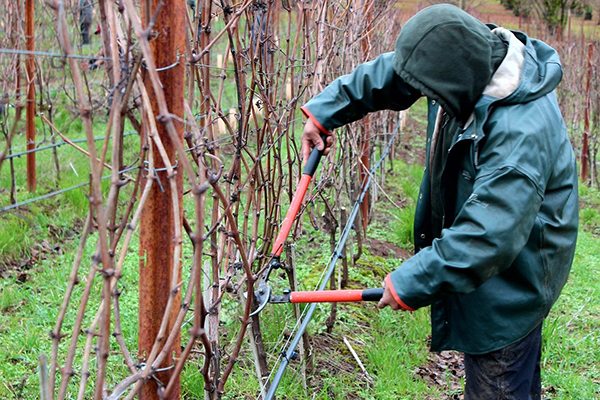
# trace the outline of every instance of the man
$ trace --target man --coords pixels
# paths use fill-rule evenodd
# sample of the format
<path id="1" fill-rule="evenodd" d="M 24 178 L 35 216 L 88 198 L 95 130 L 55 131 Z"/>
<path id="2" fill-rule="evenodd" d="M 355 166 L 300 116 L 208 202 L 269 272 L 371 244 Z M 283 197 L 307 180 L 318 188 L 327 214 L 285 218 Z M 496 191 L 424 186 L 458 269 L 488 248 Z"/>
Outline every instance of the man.
<path id="1" fill-rule="evenodd" d="M 87 45 L 91 44 L 90 30 L 92 23 L 93 11 L 92 0 L 79 0 L 79 17 L 80 31 L 82 38 L 82 45 Z"/>
<path id="2" fill-rule="evenodd" d="M 426 165 L 415 216 L 415 244 L 417 253 L 384 279 L 385 292 L 379 307 L 389 306 L 396 310 L 412 310 L 431 305 L 432 351 L 454 349 L 465 353 L 466 399 L 539 399 L 541 390 L 540 374 L 541 326 L 567 279 L 574 253 L 578 222 L 577 177 L 575 159 L 554 92 L 563 75 L 557 52 L 543 42 L 529 38 L 524 34 L 486 25 L 454 6 L 438 5 L 423 9 L 407 22 L 397 39 L 395 50 L 359 67 L 349 75 L 339 78 L 302 108 L 308 119 L 302 138 L 304 160 L 313 146 L 326 149 L 334 143 L 330 136 L 324 145 L 319 133 L 331 135 L 331 130 L 361 118 L 370 112 L 385 109 L 399 110 L 409 108 L 422 94 L 428 97 L 428 128 Z"/>

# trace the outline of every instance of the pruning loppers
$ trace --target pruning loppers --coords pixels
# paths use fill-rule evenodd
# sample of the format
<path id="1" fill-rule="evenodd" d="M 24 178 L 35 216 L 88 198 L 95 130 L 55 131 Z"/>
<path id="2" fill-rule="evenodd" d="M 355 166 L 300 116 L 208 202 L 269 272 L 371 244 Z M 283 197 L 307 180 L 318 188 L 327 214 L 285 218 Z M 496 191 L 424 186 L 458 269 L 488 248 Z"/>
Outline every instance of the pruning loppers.
<path id="1" fill-rule="evenodd" d="M 305 165 L 303 173 L 279 232 L 273 245 L 270 262 L 264 272 L 254 295 L 258 304 L 257 308 L 249 316 L 254 316 L 263 310 L 268 303 L 300 303 L 335 302 L 379 301 L 383 294 L 383 289 L 346 290 L 313 291 L 293 292 L 288 289 L 284 291 L 282 295 L 273 295 L 268 281 L 272 271 L 281 267 L 280 257 L 287 238 L 299 211 L 311 181 L 322 157 L 323 152 L 314 147 Z M 327 136 L 321 133 L 321 138 L 325 144 Z"/>
<path id="2" fill-rule="evenodd" d="M 294 292 L 287 289 L 284 290 L 282 295 L 270 295 L 266 302 L 269 303 L 306 303 L 329 302 L 348 302 L 371 301 L 378 301 L 383 297 L 384 288 L 376 288 L 374 289 L 352 290 L 337 290 L 315 291 L 298 291 Z"/>

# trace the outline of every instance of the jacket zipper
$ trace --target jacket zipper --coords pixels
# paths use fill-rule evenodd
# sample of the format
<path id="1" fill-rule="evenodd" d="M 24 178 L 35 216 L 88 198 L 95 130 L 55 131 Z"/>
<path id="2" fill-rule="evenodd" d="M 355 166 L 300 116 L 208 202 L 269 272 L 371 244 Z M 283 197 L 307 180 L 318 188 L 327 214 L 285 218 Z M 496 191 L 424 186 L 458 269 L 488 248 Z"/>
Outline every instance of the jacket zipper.
<path id="1" fill-rule="evenodd" d="M 442 125 L 440 129 L 440 135 L 442 136 L 446 134 L 444 130 L 449 122 L 450 117 L 449 119 L 447 112 L 443 111 L 442 118 Z M 445 224 L 446 208 L 445 197 L 445 193 L 443 192 L 441 193 L 442 209 L 442 229 L 444 228 Z M 448 150 L 448 155 L 446 155 L 446 159 L 443 166 L 442 167 L 442 177 L 443 177 L 451 147 Z"/>

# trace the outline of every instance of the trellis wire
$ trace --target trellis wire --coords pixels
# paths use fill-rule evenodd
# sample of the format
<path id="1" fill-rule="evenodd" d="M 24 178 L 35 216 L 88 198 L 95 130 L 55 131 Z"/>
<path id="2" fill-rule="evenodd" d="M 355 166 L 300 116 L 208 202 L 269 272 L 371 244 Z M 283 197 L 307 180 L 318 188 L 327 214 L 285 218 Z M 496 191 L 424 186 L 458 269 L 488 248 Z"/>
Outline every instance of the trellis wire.
<path id="1" fill-rule="evenodd" d="M 397 123 L 395 128 L 384 151 L 375 165 L 371 170 L 360 194 L 355 202 L 346 224 L 334 251 L 330 258 L 326 268 L 321 275 L 318 284 L 318 291 L 325 290 L 327 284 L 332 274 L 339 259 L 343 257 L 342 252 L 350 233 L 354 226 L 354 222 L 359 211 L 365 195 L 369 189 L 372 179 L 383 161 L 389 153 L 397 133 L 399 129 L 400 123 Z M 267 400 L 273 399 L 285 371 L 304 333 L 305 332 L 317 306 L 317 303 L 313 303 L 305 307 L 300 318 L 302 322 L 292 341 L 287 349 L 280 352 L 280 356 L 278 357 L 279 367 L 270 385 L 269 390 L 264 398 Z M 275 369 L 273 368 L 269 377 L 269 379 Z"/>
<path id="2" fill-rule="evenodd" d="M 71 59 L 82 59 L 93 60 L 112 61 L 111 58 L 91 56 L 77 55 L 69 55 L 57 53 L 44 52 L 38 51 L 32 51 L 13 49 L 4 48 L 0 48 L 0 53 L 10 54 L 29 55 L 42 56 L 58 58 Z"/>
<path id="3" fill-rule="evenodd" d="M 21 207 L 28 204 L 34 203 L 38 201 L 53 197 L 57 195 L 61 194 L 86 186 L 90 184 L 89 180 L 88 182 L 81 183 L 70 187 L 51 192 L 35 198 L 30 199 L 1 208 L 0 209 L 0 214 L 7 211 Z M 133 166 L 122 170 L 117 173 L 122 174 L 132 170 L 138 168 L 138 166 Z M 103 180 L 107 179 L 111 177 L 111 175 L 107 175 L 100 178 Z"/>
<path id="4" fill-rule="evenodd" d="M 26 154 L 38 152 L 62 146 L 70 143 L 63 141 L 59 142 L 46 146 L 37 148 L 30 150 L 12 154 L 5 157 L 5 159 L 18 158 Z M 76 139 L 71 141 L 73 143 L 82 143 L 86 142 L 86 139 Z M 131 131 L 133 132 L 128 132 L 124 133 L 123 137 L 134 135 L 136 135 L 139 133 Z M 102 141 L 106 138 L 103 136 L 94 138 L 94 142 Z"/>

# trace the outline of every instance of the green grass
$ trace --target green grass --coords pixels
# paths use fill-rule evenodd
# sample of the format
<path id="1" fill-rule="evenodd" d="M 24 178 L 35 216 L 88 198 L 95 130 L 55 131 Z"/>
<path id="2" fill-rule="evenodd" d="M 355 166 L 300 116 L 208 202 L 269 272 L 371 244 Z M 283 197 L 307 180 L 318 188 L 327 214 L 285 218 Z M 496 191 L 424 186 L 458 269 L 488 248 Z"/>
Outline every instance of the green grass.
<path id="1" fill-rule="evenodd" d="M 377 310 L 373 306 L 341 305 L 333 337 L 337 343 L 334 348 L 321 349 L 327 354 L 315 352 L 317 358 L 330 357 L 332 362 L 355 364 L 340 338 L 347 336 L 374 381 L 366 382 L 357 366 L 352 373 L 331 370 L 331 364 L 319 365 L 308 384 L 317 384 L 315 398 L 327 399 L 349 397 L 383 399 L 439 398 L 446 393 L 444 388 L 432 387 L 414 375 L 416 368 L 425 364 L 428 358 L 427 337 L 429 330 L 428 312 L 424 309 L 412 314 Z M 600 289 L 595 278 L 600 260 L 600 240 L 591 232 L 582 231 L 580 237 L 577 254 L 570 280 L 544 326 L 543 384 L 550 398 L 565 399 L 596 398 L 600 390 L 598 375 L 600 312 L 597 300 Z M 66 283 L 75 242 L 67 243 L 65 253 L 39 263 L 22 284 L 16 277 L 0 281 L 0 345 L 4 350 L 0 356 L 0 398 L 37 398 L 37 361 L 39 354 L 51 352 L 48 332 L 53 326 Z M 280 340 L 281 333 L 293 327 L 291 307 L 273 305 L 263 312 L 263 331 L 270 354 L 276 355 L 282 344 Z M 258 387 L 247 346 L 226 387 L 226 398 L 255 397 Z M 362 287 L 380 284 L 383 275 L 397 264 L 372 255 L 367 251 L 355 269 L 351 267 L 350 278 L 353 286 Z M 132 339 L 131 348 L 136 349 L 135 334 L 137 295 L 134 281 L 124 282 L 125 291 L 121 299 L 124 316 L 124 331 Z M 297 361 L 289 367 L 278 391 L 284 399 L 311 399 L 314 388 L 305 392 L 302 388 Z M 182 378 L 184 398 L 192 399 L 202 397 L 203 383 L 196 364 L 190 363 L 184 371 Z M 238 332 L 234 309 L 238 306 L 233 300 L 226 300 L 224 319 L 230 338 Z M 322 335 L 330 307 L 322 305 L 309 328 L 312 335 Z M 305 287 L 310 288 L 315 282 L 315 277 L 325 264 L 325 256 L 308 271 L 302 272 Z M 313 245 L 307 255 L 326 254 L 323 248 Z M 310 232 L 315 241 L 319 242 L 318 232 Z M 390 219 L 391 223 L 400 225 L 396 219 Z M 128 268 L 137 268 L 133 261 Z M 72 315 L 66 325 L 72 323 Z"/>
<path id="2" fill-rule="evenodd" d="M 279 396 L 287 399 L 338 398 L 387 399 L 439 398 L 452 394 L 448 387 L 430 386 L 415 374 L 417 368 L 426 364 L 430 356 L 428 351 L 429 319 L 427 309 L 410 314 L 377 309 L 372 305 L 344 304 L 339 306 L 336 323 L 331 339 L 333 345 L 315 347 L 313 351 L 317 358 L 315 372 L 309 377 L 307 390 L 303 389 L 298 360 L 291 363 L 278 390 Z M 73 198 L 60 197 L 31 207 L 20 214 L 6 214 L 1 217 L 0 242 L 7 248 L 21 247 L 21 255 L 26 254 L 41 240 L 53 238 L 53 243 L 61 243 L 62 250 L 39 260 L 28 272 L 23 283 L 16 274 L 0 281 L 0 345 L 4 350 L 0 355 L 0 398 L 37 399 L 37 362 L 39 354 L 49 355 L 51 346 L 48 333 L 53 328 L 65 288 L 77 241 L 65 238 L 72 236 L 73 216 L 86 211 L 88 206 L 85 194 L 77 195 Z M 564 399 L 596 398 L 600 392 L 598 378 L 598 335 L 600 308 L 596 301 L 600 288 L 595 278 L 600 260 L 600 240 L 597 233 L 600 198 L 597 190 L 580 186 L 582 204 L 581 231 L 577 254 L 570 281 L 544 325 L 543 385 L 549 398 Z M 385 190 L 402 208 L 398 209 L 382 197 L 375 208 L 380 215 L 369 228 L 368 237 L 390 242 L 408 249 L 412 246 L 412 219 L 422 168 L 396 160 L 393 173 L 388 174 Z M 304 234 L 297 243 L 298 273 L 301 289 L 310 290 L 314 288 L 330 254 L 328 237 L 316 230 L 306 220 Z M 121 297 L 123 328 L 130 349 L 137 349 L 137 260 L 135 243 L 126 265 L 127 273 L 121 284 L 124 291 Z M 261 324 L 271 367 L 283 345 L 282 332 L 291 332 L 294 326 L 292 306 L 272 305 L 263 312 Z M 401 260 L 378 257 L 366 247 L 357 265 L 350 268 L 350 287 L 379 287 L 385 274 L 400 266 Z M 259 389 L 248 345 L 244 345 L 240 358 L 225 388 L 225 399 L 256 398 Z M 199 370 L 204 358 L 198 356 L 185 366 L 182 376 L 182 394 L 185 399 L 202 398 L 204 386 Z M 222 344 L 228 350 L 239 329 L 239 306 L 235 298 L 225 296 L 222 311 Z M 325 338 L 325 323 L 330 311 L 330 305 L 319 305 L 308 332 L 315 338 Z M 374 381 L 367 382 L 342 340 L 347 337 Z M 112 357 L 113 368 L 108 378 L 113 385 L 122 375 L 123 367 L 118 357 Z M 276 276 L 272 280 L 276 292 L 287 286 L 287 281 Z M 97 308 L 99 280 L 95 283 L 90 310 Z M 74 312 L 69 313 L 62 332 L 69 333 L 74 320 Z M 83 282 L 76 288 L 73 305 L 81 294 Z M 94 245 L 93 238 L 86 248 L 88 260 Z M 80 272 L 81 278 L 87 274 L 88 267 L 84 262 Z M 190 249 L 186 247 L 183 260 L 190 260 Z M 182 342 L 188 337 L 185 327 L 182 331 Z M 87 315 L 84 328 L 93 316 Z M 67 348 L 64 340 L 61 349 Z"/>
<path id="3" fill-rule="evenodd" d="M 378 311 L 372 306 L 346 304 L 339 307 L 337 321 L 332 338 L 339 343 L 333 348 L 321 349 L 324 357 L 342 362 L 355 363 L 342 343 L 342 336 L 349 337 L 370 375 L 374 377 L 374 381 L 370 383 L 359 377 L 360 371 L 357 366 L 352 373 L 319 368 L 309 382 L 315 386 L 307 392 L 303 391 L 298 364 L 291 364 L 278 390 L 279 395 L 289 399 L 332 398 L 391 399 L 440 398 L 454 394 L 449 387 L 432 387 L 415 375 L 416 369 L 428 362 L 429 315 L 426 309 L 410 314 L 393 312 L 389 309 Z M 582 223 L 577 253 L 569 283 L 544 324 L 543 386 L 546 398 L 567 399 L 597 398 L 600 394 L 600 382 L 597 378 L 600 358 L 599 349 L 600 307 L 595 300 L 600 295 L 596 277 L 600 263 L 600 238 L 590 230 L 590 224 Z M 369 287 L 380 284 L 385 273 L 399 266 L 398 261 L 374 256 L 367 250 L 355 268 L 350 269 L 351 287 Z M 298 248 L 302 258 L 311 260 L 311 269 L 298 272 L 308 287 L 313 286 L 316 280 L 315 275 L 324 267 L 327 238 L 312 230 L 299 241 Z M 291 311 L 274 305 L 264 311 L 265 322 L 262 326 L 266 337 L 274 337 L 291 326 Z M 233 377 L 227 385 L 237 396 L 255 394 L 257 389 L 252 380 L 252 365 Z M 370 237 L 382 239 L 399 230 L 407 230 L 406 224 L 395 218 L 388 219 L 386 224 L 378 221 L 370 226 Z M 391 187 L 398 188 L 411 185 L 402 182 L 411 175 L 409 171 L 414 168 L 414 180 L 418 182 L 420 168 L 410 166 L 400 163 L 395 166 L 399 172 L 390 177 Z M 329 313 L 329 305 L 318 306 L 308 331 L 315 335 L 324 335 L 324 323 Z M 587 188 L 582 190 L 582 201 L 594 205 L 600 198 L 596 190 Z M 382 200 L 378 205 L 389 213 L 391 206 Z M 401 190 L 394 194 L 401 198 L 408 195 Z M 280 348 L 273 348 L 273 355 Z"/>
<path id="4" fill-rule="evenodd" d="M 53 328 L 65 290 L 79 235 L 78 225 L 88 211 L 87 186 L 0 216 L 0 262 L 29 259 L 40 245 L 61 248 L 45 253 L 21 273 L 9 273 L 0 283 L 0 399 L 38 399 L 37 363 L 40 354 L 50 355 L 51 343 L 48 333 Z M 303 389 L 300 374 L 300 361 L 292 361 L 278 390 L 278 397 L 290 399 L 438 399 L 452 394 L 448 387 L 429 386 L 414 371 L 428 362 L 429 315 L 426 309 L 409 314 L 377 309 L 373 304 L 344 304 L 339 306 L 335 328 L 331 335 L 325 334 L 325 322 L 332 307 L 320 304 L 308 330 L 314 339 L 315 371 L 308 378 L 308 390 Z M 544 324 L 543 384 L 547 397 L 555 399 L 591 399 L 600 397 L 600 353 L 597 333 L 600 327 L 599 285 L 597 281 L 600 250 L 600 198 L 598 191 L 581 185 L 581 232 L 573 271 L 561 297 Z M 384 190 L 403 207 L 397 208 L 381 197 L 375 208 L 379 215 L 369 227 L 368 237 L 392 243 L 406 249 L 412 249 L 414 205 L 423 171 L 422 167 L 395 160 L 393 173 L 389 173 Z M 61 181 L 57 182 L 50 151 L 38 152 L 38 194 L 25 192 L 25 158 L 15 159 L 18 186 L 17 201 L 29 199 L 45 192 L 68 187 L 86 181 L 89 173 L 89 160 L 67 145 L 58 148 L 61 167 Z M 297 241 L 299 289 L 313 290 L 330 256 L 329 238 L 305 220 L 303 236 Z M 126 264 L 120 300 L 124 335 L 132 353 L 137 349 L 138 271 L 137 243 L 134 239 Z M 270 305 L 262 314 L 261 325 L 271 367 L 295 323 L 291 305 Z M 378 256 L 367 246 L 356 266 L 350 266 L 350 288 L 378 287 L 386 274 L 401 265 L 401 260 Z M 259 388 L 249 348 L 246 342 L 225 389 L 225 399 L 256 398 Z M 240 328 L 238 301 L 226 293 L 222 307 L 221 345 L 227 354 Z M 56 91 L 54 123 L 71 138 L 83 138 L 82 124 L 69 109 L 74 106 Z M 202 355 L 196 355 L 184 368 L 182 376 L 182 397 L 186 399 L 204 398 L 204 384 L 199 369 L 203 363 Z M 404 139 L 417 151 L 423 151 L 426 101 L 421 100 L 412 107 L 410 117 L 417 126 L 414 136 Z M 232 88 L 233 74 L 228 72 L 222 103 L 226 109 L 237 104 L 236 92 Z M 9 166 L 5 161 L 0 178 L 0 205 L 8 205 Z M 123 364 L 118 356 L 112 356 L 108 382 L 111 386 L 124 375 Z M 367 381 L 342 341 L 347 337 L 374 381 Z M 98 306 L 100 282 L 97 278 L 84 327 L 88 327 Z M 79 276 L 84 279 L 88 272 L 88 262 L 95 243 L 94 236 L 87 245 Z M 106 117 L 99 112 L 94 121 L 95 136 L 104 135 Z M 287 280 L 274 273 L 272 280 L 274 290 L 279 291 L 288 286 Z M 125 138 L 128 154 L 138 154 L 139 139 Z M 74 307 L 67 316 L 62 333 L 70 333 L 75 316 Z M 184 281 L 189 271 L 191 248 L 184 247 Z M 72 304 L 78 303 L 85 280 L 75 288 Z M 20 135 L 15 138 L 15 152 L 24 150 L 24 137 Z M 185 213 L 190 216 L 193 209 L 191 199 L 185 198 Z M 38 130 L 48 141 L 49 129 L 38 122 Z M 91 81 L 101 76 L 103 72 L 89 72 Z M 216 92 L 220 80 L 215 76 L 211 84 Z M 61 342 L 61 354 L 66 354 L 67 339 Z M 187 338 L 187 326 L 182 331 L 182 344 Z M 80 350 L 74 363 L 81 363 Z M 107 190 L 109 181 L 103 181 L 103 189 Z M 85 338 L 82 334 L 79 344 L 81 349 Z M 248 147 L 257 146 L 250 140 Z"/>
<path id="5" fill-rule="evenodd" d="M 423 168 L 417 164 L 409 165 L 399 160 L 394 160 L 396 172 L 392 182 L 388 184 L 388 188 L 399 188 L 399 192 L 395 194 L 407 205 L 401 208 L 391 207 L 386 211 L 393 217 L 394 221 L 390 223 L 392 229 L 384 229 L 384 236 L 388 241 L 408 250 L 412 250 L 414 246 L 413 240 L 414 232 L 414 217 L 416 206 L 416 201 L 418 196 L 420 183 L 423 173 Z M 389 233 L 391 230 L 391 238 Z"/>
<path id="6" fill-rule="evenodd" d="M 89 184 L 55 196 L 29 204 L 0 214 L 0 260 L 0 264 L 30 256 L 30 249 L 44 239 L 52 243 L 63 240 L 62 234 L 69 232 L 74 225 L 74 221 L 84 219 L 89 209 Z M 13 158 L 16 188 L 16 203 L 24 202 L 55 191 L 72 188 L 77 185 L 89 182 L 90 166 L 88 158 L 69 145 L 65 144 L 56 148 L 61 172 L 56 171 L 52 149 L 36 152 L 37 185 L 36 192 L 31 193 L 26 190 L 26 156 Z M 54 125 L 71 140 L 86 138 L 81 121 L 77 119 L 65 108 L 57 108 L 53 120 Z M 10 206 L 11 167 L 9 160 L 4 161 L 0 175 L 0 207 Z M 139 149 L 139 136 L 130 135 L 124 138 L 125 150 L 125 164 L 134 161 Z M 39 147 L 50 145 L 50 128 L 42 124 L 41 119 L 36 119 L 37 138 Z M 104 136 L 106 127 L 106 116 L 99 112 L 94 119 L 93 129 L 96 137 Z M 24 132 L 15 137 L 12 144 L 14 154 L 25 150 L 25 141 Z M 108 178 L 102 181 L 103 194 L 107 194 L 110 183 Z M 100 156 L 105 141 L 96 141 L 96 150 Z M 64 95 L 55 94 L 55 102 L 62 103 L 67 101 Z M 106 160 L 110 163 L 111 151 L 110 142 Z M 104 167 L 103 176 L 110 175 L 110 171 Z M 78 143 L 79 147 L 87 149 L 87 143 Z M 125 132 L 132 131 L 131 127 L 127 122 Z M 61 138 L 56 135 L 55 142 L 63 142 Z M 6 144 L 0 139 L 0 149 Z M 7 119 L 12 122 L 12 114 Z"/>
<path id="7" fill-rule="evenodd" d="M 591 232 L 595 235 L 600 235 L 600 194 L 597 189 L 580 184 L 579 189 L 580 202 L 581 206 L 580 213 L 580 225 L 583 230 Z"/>
<path id="8" fill-rule="evenodd" d="M 49 360 L 51 349 L 51 342 L 49 333 L 54 327 L 60 306 L 64 296 L 73 257 L 75 241 L 65 243 L 66 251 L 39 262 L 34 269 L 28 271 L 26 280 L 22 282 L 17 275 L 0 280 L 0 345 L 4 350 L 0 356 L 0 398 L 13 398 L 34 399 L 39 397 L 38 392 L 39 388 L 37 367 L 39 354 L 46 354 Z M 137 350 L 137 304 L 136 275 L 132 269 L 137 269 L 137 260 L 130 260 L 125 266 L 125 275 L 120 284 L 125 289 L 120 298 L 123 333 L 130 350 Z M 61 364 L 64 359 L 76 312 L 89 269 L 88 263 L 83 262 L 78 275 L 82 280 L 75 288 L 71 301 L 73 307 L 69 309 L 61 333 L 70 335 L 61 342 Z M 99 305 L 101 279 L 96 275 L 88 308 L 83 325 L 84 330 L 89 326 Z M 112 356 L 111 367 L 112 372 L 107 379 L 113 386 L 124 372 L 122 361 Z M 86 335 L 81 331 L 79 342 L 79 350 L 76 356 L 75 365 L 81 364 L 82 351 Z M 96 245 L 93 237 L 86 246 L 84 260 L 89 259 Z M 113 340 L 112 350 L 119 350 Z M 21 387 L 23 378 L 25 384 Z"/>
<path id="9" fill-rule="evenodd" d="M 0 354 L 0 398 L 38 399 L 37 366 L 39 354 L 50 354 L 51 344 L 48 333 L 53 328 L 66 286 L 79 232 L 73 229 L 74 221 L 82 218 L 88 209 L 87 190 L 79 190 L 0 216 L 0 258 L 4 260 L 31 256 L 32 250 L 45 240 L 50 246 L 60 244 L 60 250 L 46 254 L 21 276 L 13 273 L 0 281 Z M 452 394 L 447 386 L 431 386 L 415 374 L 417 368 L 426 364 L 430 356 L 428 351 L 429 319 L 427 309 L 410 314 L 377 309 L 373 305 L 344 304 L 339 306 L 335 327 L 328 346 L 319 345 L 313 348 L 317 367 L 309 378 L 307 391 L 303 387 L 300 375 L 300 361 L 292 361 L 278 390 L 279 397 L 292 399 L 333 398 L 388 399 L 439 398 Z M 581 233 L 570 281 L 545 323 L 544 330 L 543 383 L 547 397 L 559 399 L 597 398 L 600 393 L 598 335 L 600 308 L 597 302 L 600 288 L 595 278 L 600 260 L 600 240 L 598 236 L 600 195 L 597 190 L 581 185 Z M 402 208 L 396 208 L 382 196 L 376 206 L 378 216 L 370 226 L 368 237 L 392 243 L 406 249 L 411 248 L 414 205 L 423 168 L 395 160 L 393 172 L 388 174 L 384 190 Z M 304 234 L 296 244 L 300 289 L 310 290 L 315 287 L 330 255 L 329 238 L 305 221 Z M 137 244 L 134 240 L 121 286 L 124 290 L 120 299 L 124 334 L 132 351 L 137 350 Z M 278 353 L 283 348 L 282 333 L 292 331 L 295 323 L 291 305 L 271 305 L 263 312 L 261 325 L 271 368 Z M 401 265 L 401 260 L 379 257 L 366 246 L 357 266 L 350 266 L 350 288 L 379 287 L 385 274 Z M 225 388 L 225 399 L 256 398 L 259 389 L 249 348 L 246 343 Z M 222 310 L 222 345 L 229 351 L 239 329 L 239 305 L 236 299 L 226 294 Z M 185 399 L 203 398 L 204 384 L 199 370 L 204 358 L 197 356 L 185 368 L 182 375 L 182 394 Z M 325 323 L 330 311 L 330 305 L 320 305 L 309 327 L 309 334 L 318 339 L 326 338 Z M 366 380 L 342 341 L 347 336 L 374 381 Z M 110 358 L 112 367 L 107 381 L 113 385 L 124 373 L 122 362 L 116 356 Z M 85 171 L 87 159 L 66 149 L 60 149 L 79 172 Z M 277 274 L 272 278 L 274 290 L 280 291 L 289 284 Z M 97 279 L 89 310 L 97 310 L 100 284 Z M 77 184 L 77 176 L 64 169 L 63 185 Z M 189 270 L 190 247 L 184 247 L 184 280 Z M 75 317 L 71 309 L 62 332 L 69 334 Z M 87 245 L 84 260 L 89 260 L 95 241 L 93 237 Z M 84 282 L 76 288 L 72 304 L 77 304 Z M 88 265 L 83 262 L 79 277 L 87 275 Z M 83 327 L 89 326 L 93 311 L 89 312 Z M 187 339 L 187 327 L 182 328 L 182 343 Z M 54 172 L 48 167 L 46 178 L 50 182 Z M 20 190 L 19 200 L 32 196 Z M 95 129 L 100 133 L 103 128 L 100 118 Z M 191 200 L 186 198 L 186 210 L 191 211 Z M 61 352 L 66 350 L 66 339 L 61 345 Z M 422 151 L 422 142 L 414 144 Z M 78 351 L 76 364 L 82 356 Z M 133 140 L 132 149 L 139 145 Z M 67 116 L 62 122 L 68 126 Z M 52 164 L 48 157 L 43 162 Z"/>
<path id="10" fill-rule="evenodd" d="M 552 389 L 553 398 L 590 399 L 597 398 L 600 394 L 600 382 L 598 378 L 600 371 L 600 308 L 597 300 L 600 295 L 600 286 L 597 279 L 600 262 L 600 239 L 588 232 L 580 232 L 575 260 L 569 280 L 562 294 L 544 324 L 543 363 L 543 375 L 544 387 Z"/>
<path id="11" fill-rule="evenodd" d="M 49 333 L 54 327 L 68 282 L 68 278 L 84 219 L 89 210 L 88 185 L 0 214 L 0 262 L 3 278 L 0 282 L 0 343 L 4 350 L 0 358 L 0 398 L 15 398 L 34 399 L 39 397 L 37 364 L 40 353 L 50 356 L 51 344 Z M 89 181 L 89 159 L 67 144 L 56 148 L 61 168 L 59 181 L 51 150 L 36 152 L 37 176 L 37 191 L 31 194 L 25 190 L 26 157 L 15 158 L 16 202 L 22 202 L 58 190 Z M 121 284 L 127 286 L 120 298 L 123 316 L 123 330 L 131 348 L 137 349 L 137 293 L 136 274 L 129 273 Z M 86 244 L 86 251 L 79 272 L 80 284 L 76 285 L 62 333 L 71 334 L 76 311 L 89 269 L 89 260 L 95 245 L 95 235 Z M 85 138 L 80 120 L 74 118 L 67 108 L 58 107 L 52 122 L 71 139 Z M 5 161 L 0 176 L 0 203 L 2 207 L 9 205 L 10 165 Z M 90 302 L 83 327 L 88 328 L 99 304 L 101 279 L 96 276 Z M 41 125 L 37 119 L 38 146 L 50 145 L 49 127 Z M 100 112 L 94 119 L 94 136 L 104 136 L 107 117 Z M 113 386 L 123 372 L 123 363 L 115 361 L 108 382 Z M 133 135 L 124 139 L 128 154 L 138 153 L 139 140 Z M 23 151 L 25 146 L 23 133 L 13 139 L 13 152 Z M 132 257 L 126 264 L 125 269 L 137 268 L 137 257 Z M 102 188 L 106 197 L 111 180 L 102 180 Z M 61 355 L 66 355 L 67 338 L 61 342 Z M 56 94 L 55 102 L 67 102 L 63 94 Z M 78 345 L 82 348 L 86 337 L 82 332 Z M 104 141 L 97 141 L 96 150 L 101 151 Z M 76 357 L 76 363 L 81 361 L 81 350 Z M 80 147 L 87 148 L 86 143 L 79 143 Z M 105 169 L 103 175 L 107 175 L 111 172 Z M 126 164 L 134 159 L 125 159 Z M 110 162 L 110 148 L 107 155 Z M 129 184 L 124 190 L 131 190 Z M 63 141 L 57 136 L 56 142 Z M 96 363 L 92 358 L 91 367 Z M 132 254 L 136 252 L 134 243 Z"/>

